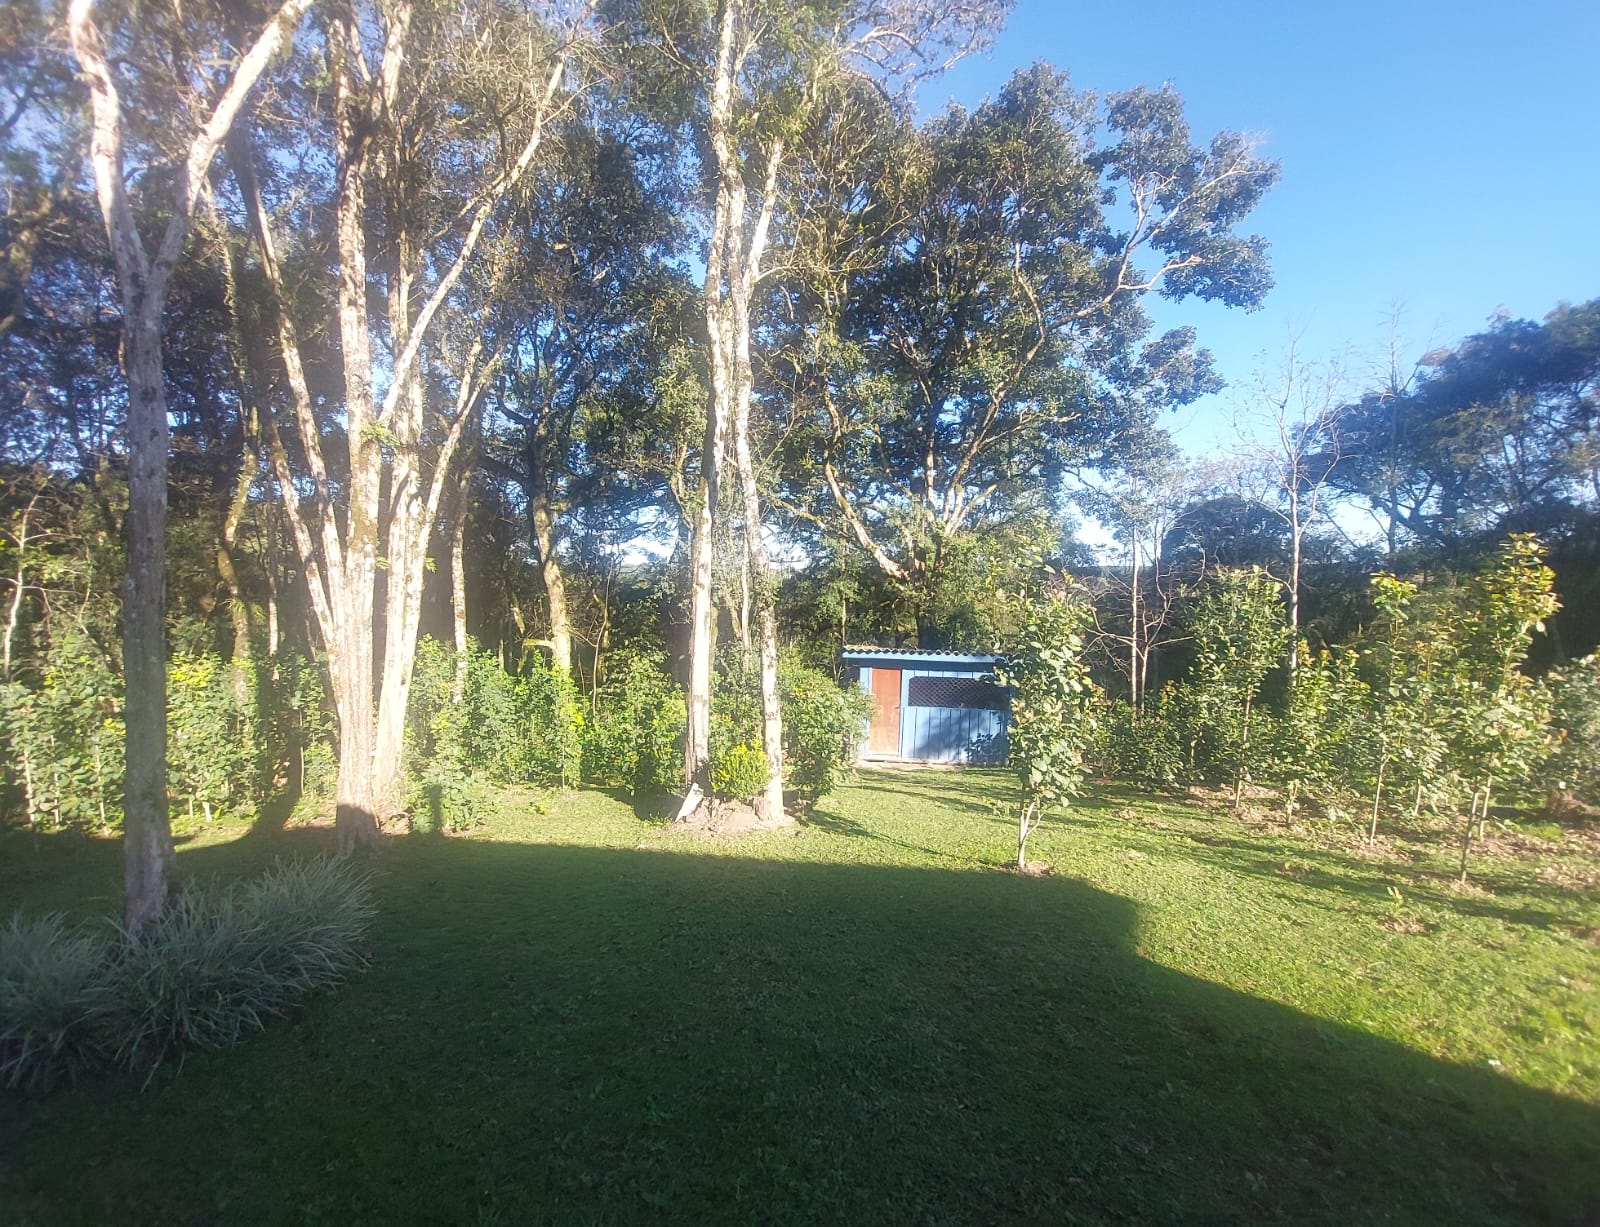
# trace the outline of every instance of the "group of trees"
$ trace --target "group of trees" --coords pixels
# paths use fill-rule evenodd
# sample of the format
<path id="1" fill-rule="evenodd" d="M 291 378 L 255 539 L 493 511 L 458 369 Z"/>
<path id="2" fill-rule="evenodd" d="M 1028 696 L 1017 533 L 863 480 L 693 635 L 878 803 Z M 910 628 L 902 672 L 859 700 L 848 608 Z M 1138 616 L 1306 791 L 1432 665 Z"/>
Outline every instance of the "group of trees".
<path id="1" fill-rule="evenodd" d="M 1595 305 L 1562 310 L 1541 325 L 1504 322 L 1385 389 L 1295 417 L 1285 397 L 1273 485 L 1225 490 L 1183 474 L 1161 429 L 1161 413 L 1220 387 L 1192 331 L 1154 332 L 1140 301 L 1149 292 L 1254 307 L 1271 285 L 1264 240 L 1240 230 L 1278 171 L 1232 132 L 1197 143 L 1170 88 L 1092 97 L 1047 64 L 1023 70 L 982 105 L 916 121 L 911 91 L 995 34 L 1004 0 L 833 0 L 774 6 L 746 0 L 289 0 L 273 5 L 12 5 L 0 26 L 0 492 L 8 806 L 37 816 L 60 794 L 126 827 L 130 929 L 160 911 L 171 861 L 171 799 L 229 803 L 186 767 L 191 750 L 257 798 L 333 769 L 340 845 L 356 848 L 407 801 L 405 760 L 444 788 L 471 741 L 473 703 L 599 726 L 645 658 L 683 688 L 681 789 L 712 793 L 720 693 L 742 713 L 738 744 L 763 757 L 757 808 L 777 818 L 801 742 L 784 725 L 809 692 L 779 660 L 783 640 L 823 658 L 852 636 L 989 647 L 1040 623 L 991 593 L 1032 583 L 1038 562 L 1083 566 L 1067 527 L 1070 492 L 1122 537 L 1131 565 L 1100 570 L 1089 660 L 1137 711 L 1168 676 L 1214 666 L 1179 614 L 1184 594 L 1219 563 L 1263 563 L 1290 595 L 1290 670 L 1303 635 L 1326 645 L 1361 616 L 1352 575 L 1368 560 L 1331 548 L 1327 507 L 1363 504 L 1384 520 L 1388 566 L 1469 565 L 1484 542 L 1510 529 L 1546 532 L 1563 585 L 1595 551 Z M 452 646 L 448 687 L 427 655 L 417 698 L 418 640 L 427 629 Z M 657 778 L 664 730 L 658 703 L 637 718 Z M 594 736 L 552 743 L 551 762 L 600 753 Z M 217 712 L 210 745 L 167 713 Z M 66 747 L 91 788 L 57 789 Z M 499 690 L 490 672 L 557 680 Z M 1564 651 L 1594 639 L 1575 623 Z"/>
<path id="2" fill-rule="evenodd" d="M 1567 788 L 1593 794 L 1597 786 L 1590 705 L 1600 674 L 1600 657 L 1592 655 L 1535 679 L 1525 671 L 1530 648 L 1559 606 L 1542 548 L 1529 534 L 1512 534 L 1474 574 L 1438 572 L 1413 581 L 1382 572 L 1372 576 L 1362 625 L 1344 642 L 1290 652 L 1293 639 L 1283 587 L 1260 568 L 1221 568 L 1194 588 L 1178 619 L 1194 657 L 1184 675 L 1138 705 L 1122 699 L 1111 703 L 1099 752 L 1103 771 L 1159 785 L 1206 781 L 1230 787 L 1237 805 L 1247 783 L 1276 786 L 1291 817 L 1302 799 L 1311 798 L 1327 813 L 1362 814 L 1367 839 L 1375 839 L 1383 815 L 1465 814 L 1462 869 L 1474 824 L 1481 828 L 1496 797 L 1518 799 L 1545 788 L 1564 804 Z"/>

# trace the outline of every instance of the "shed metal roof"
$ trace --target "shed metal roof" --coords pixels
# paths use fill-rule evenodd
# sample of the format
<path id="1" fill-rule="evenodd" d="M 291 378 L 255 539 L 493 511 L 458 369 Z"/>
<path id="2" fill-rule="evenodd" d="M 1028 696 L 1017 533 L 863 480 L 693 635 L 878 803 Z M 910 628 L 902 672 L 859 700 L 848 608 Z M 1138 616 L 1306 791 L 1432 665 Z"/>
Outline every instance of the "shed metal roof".
<path id="1" fill-rule="evenodd" d="M 916 648 L 881 648 L 857 645 L 845 648 L 841 654 L 841 660 L 848 662 L 863 662 L 869 660 L 880 660 L 967 663 L 987 665 L 997 663 L 1001 659 L 1000 655 L 987 653 L 968 653 Z"/>

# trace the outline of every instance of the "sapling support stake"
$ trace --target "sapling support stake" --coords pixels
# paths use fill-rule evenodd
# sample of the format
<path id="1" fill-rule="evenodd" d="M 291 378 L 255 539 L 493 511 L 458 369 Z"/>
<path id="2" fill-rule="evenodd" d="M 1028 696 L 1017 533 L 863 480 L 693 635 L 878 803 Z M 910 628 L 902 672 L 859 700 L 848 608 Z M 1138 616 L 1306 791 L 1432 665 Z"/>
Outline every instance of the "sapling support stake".
<path id="1" fill-rule="evenodd" d="M 1461 853 L 1460 872 L 1460 882 L 1465 883 L 1468 877 L 1468 858 L 1473 838 L 1473 827 L 1475 822 L 1479 823 L 1479 835 L 1482 836 L 1482 820 L 1480 816 L 1480 797 L 1482 798 L 1483 814 L 1486 815 L 1490 789 L 1486 786 L 1473 791 L 1468 819 L 1465 827 Z"/>
<path id="2" fill-rule="evenodd" d="M 1369 845 L 1375 844 L 1387 759 L 1386 755 L 1380 755 L 1378 766 L 1369 832 L 1367 841 Z"/>

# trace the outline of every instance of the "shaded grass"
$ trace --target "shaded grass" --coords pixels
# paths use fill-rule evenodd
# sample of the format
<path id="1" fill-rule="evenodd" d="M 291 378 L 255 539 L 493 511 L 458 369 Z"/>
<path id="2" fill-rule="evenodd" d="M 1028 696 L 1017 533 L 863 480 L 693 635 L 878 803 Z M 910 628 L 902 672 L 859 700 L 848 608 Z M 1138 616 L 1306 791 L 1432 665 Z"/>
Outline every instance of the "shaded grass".
<path id="1" fill-rule="evenodd" d="M 1600 1206 L 1600 1061 L 1594 1050 L 1596 949 L 1567 929 L 1597 922 L 1595 900 L 1540 884 L 1537 865 L 1501 868 L 1487 895 L 1454 896 L 1428 863 L 1367 861 L 1351 844 L 1254 829 L 1222 816 L 1115 792 L 1040 831 L 1036 852 L 1061 872 L 1035 881 L 999 872 L 1011 843 L 1004 774 L 874 771 L 818 808 L 798 831 L 714 842 L 646 824 L 612 798 L 579 793 L 539 810 L 524 797 L 475 837 L 395 839 L 381 854 L 373 969 L 240 1051 L 202 1055 L 145 1094 L 118 1078 L 46 1100 L 0 1099 L 0 1202 L 15 1221 L 310 1222 L 1059 1222 L 1287 1219 L 1335 1222 L 1582 1222 Z M 0 891 L 33 907 L 115 899 L 116 846 L 11 835 L 0 843 Z M 321 831 L 236 839 L 217 829 L 187 844 L 179 860 L 191 873 L 233 873 L 326 840 Z M 1397 909 L 1418 912 L 1432 927 L 1411 936 L 1381 926 Z"/>

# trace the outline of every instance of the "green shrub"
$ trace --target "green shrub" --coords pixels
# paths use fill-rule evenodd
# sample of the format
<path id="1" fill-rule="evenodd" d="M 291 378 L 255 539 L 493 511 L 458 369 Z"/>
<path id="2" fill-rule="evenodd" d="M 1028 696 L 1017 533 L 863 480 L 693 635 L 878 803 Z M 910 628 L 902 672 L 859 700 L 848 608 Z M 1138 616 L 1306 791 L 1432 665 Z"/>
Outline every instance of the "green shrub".
<path id="1" fill-rule="evenodd" d="M 269 786 L 281 778 L 291 795 L 313 803 L 333 797 L 337 786 L 338 764 L 335 728 L 320 669 L 301 655 L 290 653 L 273 658 L 261 675 L 262 723 L 264 734 L 262 774 Z"/>
<path id="2" fill-rule="evenodd" d="M 549 786 L 569 787 L 576 784 L 581 776 L 583 729 L 585 724 L 580 694 L 569 674 L 548 668 L 541 663 L 535 665 L 523 676 L 516 679 L 515 693 L 521 742 L 516 757 L 516 778 Z"/>
<path id="3" fill-rule="evenodd" d="M 178 1052 L 231 1045 L 313 991 L 333 986 L 361 962 L 360 947 L 373 916 L 368 877 L 346 861 L 281 862 L 256 878 L 185 889 L 149 930 L 135 939 L 110 926 L 74 932 L 57 915 L 31 921 L 16 916 L 0 933 L 0 1080 L 11 1086 L 47 1087 L 88 1067 L 115 1064 L 151 1073 Z"/>
<path id="4" fill-rule="evenodd" d="M 1172 788 L 1184 781 L 1186 774 L 1184 752 L 1179 731 L 1169 710 L 1157 700 L 1152 699 L 1140 710 L 1136 710 L 1125 700 L 1117 700 L 1109 704 L 1103 714 L 1088 755 L 1095 771 L 1103 777 L 1135 781 L 1155 788 Z"/>
<path id="5" fill-rule="evenodd" d="M 786 656 L 780 660 L 779 678 L 784 730 L 786 785 L 806 807 L 834 790 L 848 774 L 871 709 L 871 699 L 857 687 L 842 687 L 825 671 L 805 666 L 796 658 Z"/>
<path id="6" fill-rule="evenodd" d="M 785 651 L 779 664 L 779 687 L 783 726 L 785 788 L 802 806 L 810 806 L 833 789 L 848 772 L 870 708 L 870 699 L 856 687 L 841 687 L 827 672 L 804 665 L 797 656 Z M 733 650 L 722 659 L 714 694 L 710 742 L 712 763 L 738 744 L 761 745 L 762 725 L 759 673 L 754 660 L 746 661 L 741 651 Z"/>
<path id="7" fill-rule="evenodd" d="M 1541 770 L 1543 782 L 1560 786 L 1591 802 L 1600 801 L 1600 656 L 1592 654 L 1549 675 L 1550 703 L 1553 739 L 1550 752 Z"/>
<path id="8" fill-rule="evenodd" d="M 49 1088 L 62 1078 L 71 1080 L 101 1058 L 107 1030 L 119 1013 L 118 997 L 107 967 L 109 944 L 104 935 L 71 931 L 59 913 L 33 919 L 15 915 L 0 931 L 0 1082 L 11 1087 Z"/>
<path id="9" fill-rule="evenodd" d="M 723 749 L 711 758 L 710 776 L 713 793 L 717 796 L 749 801 L 765 790 L 769 775 L 765 752 L 758 746 L 747 743 L 740 743 Z"/>
<path id="10" fill-rule="evenodd" d="M 478 824 L 497 800 L 499 787 L 517 782 L 563 787 L 577 782 L 581 771 L 584 722 L 580 696 L 570 677 L 536 664 L 521 678 L 506 673 L 494 656 L 471 645 L 467 653 L 459 703 L 455 695 L 460 657 L 437 640 L 426 636 L 418 644 L 407 716 L 405 766 L 409 809 L 422 826 L 462 829 Z"/>
<path id="11" fill-rule="evenodd" d="M 14 681 L 0 685 L 0 753 L 19 794 L 24 820 L 32 824 L 107 829 L 120 825 L 124 745 L 121 678 L 93 639 L 81 630 L 69 629 L 50 644 L 38 663 L 37 680 L 27 685 Z"/>
<path id="12" fill-rule="evenodd" d="M 254 698 L 254 669 L 245 665 L 246 683 L 243 697 L 235 693 L 232 666 L 214 653 L 177 653 L 168 664 L 168 768 L 170 788 L 180 800 L 202 807 L 209 819 L 212 809 L 251 804 L 259 795 L 261 741 Z"/>
<path id="13" fill-rule="evenodd" d="M 595 717 L 582 727 L 582 775 L 595 784 L 628 788 L 635 796 L 644 797 L 676 792 L 682 784 L 683 740 L 686 717 L 683 694 L 667 673 L 665 658 L 660 652 L 614 654 L 608 664 L 606 680 L 599 693 Z"/>

